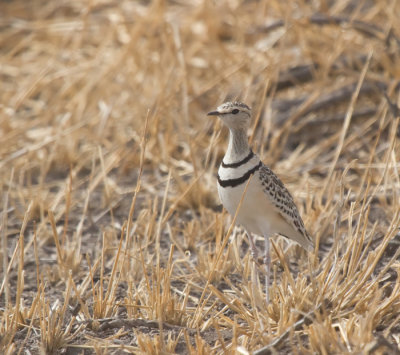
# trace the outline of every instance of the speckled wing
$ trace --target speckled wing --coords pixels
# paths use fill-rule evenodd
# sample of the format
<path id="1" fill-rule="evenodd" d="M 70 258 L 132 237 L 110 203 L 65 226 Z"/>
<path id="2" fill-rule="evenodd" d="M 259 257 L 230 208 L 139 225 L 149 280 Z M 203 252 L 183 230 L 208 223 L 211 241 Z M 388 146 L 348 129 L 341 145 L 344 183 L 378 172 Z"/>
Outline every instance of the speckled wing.
<path id="1" fill-rule="evenodd" d="M 260 181 L 261 181 L 264 193 L 266 194 L 284 220 L 299 234 L 300 234 L 296 241 L 308 250 L 313 250 L 313 243 L 312 239 L 306 230 L 304 224 L 293 199 L 290 193 L 277 176 L 273 172 L 273 171 L 263 164 L 259 170 Z"/>

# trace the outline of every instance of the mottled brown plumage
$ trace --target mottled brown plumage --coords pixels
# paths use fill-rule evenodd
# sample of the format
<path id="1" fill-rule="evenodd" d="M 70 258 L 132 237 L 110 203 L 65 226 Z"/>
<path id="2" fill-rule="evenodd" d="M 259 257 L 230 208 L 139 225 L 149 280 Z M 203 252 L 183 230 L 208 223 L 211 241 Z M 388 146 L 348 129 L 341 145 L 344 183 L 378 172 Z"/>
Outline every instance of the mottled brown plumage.
<path id="1" fill-rule="evenodd" d="M 304 241 L 296 240 L 304 248 L 310 251 L 313 251 L 313 242 L 304 225 L 304 223 L 299 213 L 296 205 L 290 193 L 279 178 L 274 173 L 271 169 L 264 165 L 263 165 L 259 171 L 261 184 L 264 192 L 285 220 L 288 223 L 300 234 L 304 237 Z M 285 236 L 290 239 L 290 237 L 280 233 Z"/>

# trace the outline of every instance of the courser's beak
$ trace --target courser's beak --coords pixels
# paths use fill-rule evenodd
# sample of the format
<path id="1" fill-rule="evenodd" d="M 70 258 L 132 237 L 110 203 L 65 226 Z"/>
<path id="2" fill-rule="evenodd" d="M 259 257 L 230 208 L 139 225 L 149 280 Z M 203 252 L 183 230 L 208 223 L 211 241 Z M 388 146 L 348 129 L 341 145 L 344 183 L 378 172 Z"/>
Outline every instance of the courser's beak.
<path id="1" fill-rule="evenodd" d="M 221 114 L 217 111 L 212 111 L 207 114 L 209 116 L 217 116 Z"/>

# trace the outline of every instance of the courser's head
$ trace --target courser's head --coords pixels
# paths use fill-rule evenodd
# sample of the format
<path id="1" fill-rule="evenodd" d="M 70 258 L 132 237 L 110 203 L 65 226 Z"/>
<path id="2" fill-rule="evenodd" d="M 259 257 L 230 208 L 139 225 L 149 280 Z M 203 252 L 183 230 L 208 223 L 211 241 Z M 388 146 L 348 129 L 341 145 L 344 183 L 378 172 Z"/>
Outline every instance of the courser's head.
<path id="1" fill-rule="evenodd" d="M 246 104 L 239 102 L 226 102 L 221 105 L 214 111 L 208 113 L 209 116 L 217 116 L 222 119 L 225 125 L 230 129 L 235 129 L 233 130 L 242 129 L 247 129 L 250 124 L 251 114 L 251 110 Z"/>

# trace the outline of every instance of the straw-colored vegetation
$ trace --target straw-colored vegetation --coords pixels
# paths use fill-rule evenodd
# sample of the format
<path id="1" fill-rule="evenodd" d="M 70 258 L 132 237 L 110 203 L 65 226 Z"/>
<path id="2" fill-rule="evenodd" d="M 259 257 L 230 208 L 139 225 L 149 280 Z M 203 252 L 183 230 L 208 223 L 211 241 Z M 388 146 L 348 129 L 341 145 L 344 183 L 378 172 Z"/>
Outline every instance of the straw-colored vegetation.
<path id="1" fill-rule="evenodd" d="M 400 224 L 400 145 L 399 140 L 400 2 L 396 0 L 368 1 L 229 1 L 130 1 L 126 0 L 60 1 L 0 1 L 0 153 L 1 225 L 0 353 L 5 354 L 66 353 L 70 354 L 175 353 L 205 354 L 220 353 L 393 354 L 400 351 Z M 252 145 L 291 190 L 317 247 L 314 254 L 308 254 L 293 243 L 275 237 L 272 253 L 274 279 L 268 306 L 264 301 L 262 279 L 257 284 L 244 230 L 232 226 L 230 217 L 220 208 L 216 190 L 216 170 L 226 147 L 227 133 L 220 123 L 205 114 L 226 100 L 237 98 L 253 107 Z"/>

